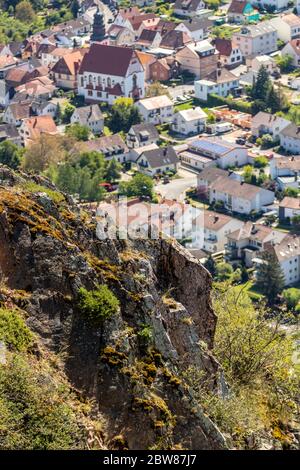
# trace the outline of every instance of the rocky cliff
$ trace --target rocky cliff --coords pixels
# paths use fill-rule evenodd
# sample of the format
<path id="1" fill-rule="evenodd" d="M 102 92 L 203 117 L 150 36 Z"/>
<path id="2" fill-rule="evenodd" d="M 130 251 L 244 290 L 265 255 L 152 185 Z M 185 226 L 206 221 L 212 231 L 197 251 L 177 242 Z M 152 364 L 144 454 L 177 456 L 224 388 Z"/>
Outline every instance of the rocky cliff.
<path id="1" fill-rule="evenodd" d="M 74 389 L 93 400 L 105 422 L 105 445 L 109 448 L 145 449 L 150 448 L 217 449 L 226 447 L 224 437 L 195 401 L 181 374 L 191 363 L 202 370 L 212 387 L 218 392 L 219 367 L 211 353 L 216 320 L 210 301 L 211 278 L 199 262 L 173 240 L 98 240 L 96 234 L 96 221 L 87 213 L 81 210 L 66 196 L 56 190 L 48 181 L 38 177 L 30 178 L 25 174 L 17 174 L 0 165 L 0 305 L 20 309 L 25 313 L 27 326 L 36 334 L 43 351 L 47 350 L 59 357 L 63 369 Z M 121 303 L 118 312 L 98 325 L 88 323 L 78 308 L 78 291 L 82 287 L 90 291 L 100 284 L 106 284 Z"/>

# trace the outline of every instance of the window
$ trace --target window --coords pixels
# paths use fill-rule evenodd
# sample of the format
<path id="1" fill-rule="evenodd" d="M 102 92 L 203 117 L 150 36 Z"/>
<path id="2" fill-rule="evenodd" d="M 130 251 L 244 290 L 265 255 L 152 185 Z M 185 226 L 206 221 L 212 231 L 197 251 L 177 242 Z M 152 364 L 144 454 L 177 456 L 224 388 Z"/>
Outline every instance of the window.
<path id="1" fill-rule="evenodd" d="M 93 96 L 93 91 L 92 90 L 88 90 L 88 96 Z"/>

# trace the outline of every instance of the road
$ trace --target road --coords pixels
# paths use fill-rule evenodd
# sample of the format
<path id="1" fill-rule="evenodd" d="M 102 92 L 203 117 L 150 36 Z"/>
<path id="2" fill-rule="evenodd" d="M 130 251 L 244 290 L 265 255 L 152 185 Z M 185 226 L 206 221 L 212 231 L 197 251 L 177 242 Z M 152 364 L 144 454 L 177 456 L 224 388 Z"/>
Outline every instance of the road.
<path id="1" fill-rule="evenodd" d="M 157 185 L 155 187 L 156 192 L 167 199 L 175 199 L 178 201 L 184 201 L 185 193 L 189 188 L 196 186 L 197 180 L 197 175 L 190 172 L 184 169 L 178 169 L 178 175 L 180 178 L 172 180 L 166 184 L 160 183 Z"/>

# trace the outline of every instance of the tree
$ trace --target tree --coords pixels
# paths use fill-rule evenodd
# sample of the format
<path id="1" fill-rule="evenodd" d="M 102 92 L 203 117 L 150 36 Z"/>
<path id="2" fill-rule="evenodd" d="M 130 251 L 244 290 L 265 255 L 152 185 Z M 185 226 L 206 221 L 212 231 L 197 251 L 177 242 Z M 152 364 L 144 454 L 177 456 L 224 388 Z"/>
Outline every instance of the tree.
<path id="1" fill-rule="evenodd" d="M 276 58 L 276 62 L 279 67 L 281 72 L 284 73 L 288 73 L 292 71 L 293 67 L 293 59 L 292 55 L 288 54 L 283 54 L 285 55 L 278 55 Z"/>
<path id="2" fill-rule="evenodd" d="M 121 182 L 119 186 L 119 194 L 124 195 L 131 197 L 132 196 L 139 196 L 137 197 L 145 196 L 151 198 L 153 197 L 153 190 L 154 184 L 152 178 L 146 175 L 140 174 L 142 173 L 138 173 L 128 182 Z"/>
<path id="3" fill-rule="evenodd" d="M 130 98 L 121 97 L 116 100 L 112 106 L 110 116 L 108 120 L 108 127 L 114 134 L 123 130 L 126 134 L 132 126 L 141 122 L 141 117 L 138 108 L 134 104 L 133 100 Z"/>
<path id="4" fill-rule="evenodd" d="M 121 168 L 121 164 L 119 164 L 113 157 L 113 159 L 109 161 L 106 167 L 105 172 L 105 180 L 109 182 L 113 182 L 119 179 L 121 175 L 120 172 Z"/>
<path id="5" fill-rule="evenodd" d="M 19 20 L 26 23 L 31 23 L 35 21 L 36 16 L 33 8 L 30 2 L 26 0 L 22 0 L 16 7 L 15 12 L 15 18 Z"/>
<path id="6" fill-rule="evenodd" d="M 298 192 L 299 192 L 297 188 L 291 187 L 286 187 L 283 193 L 284 198 L 285 197 L 292 197 L 297 198 L 298 196 Z"/>
<path id="7" fill-rule="evenodd" d="M 256 279 L 256 284 L 260 291 L 265 295 L 267 299 L 269 304 L 274 304 L 275 301 L 278 295 L 283 289 L 285 284 L 284 275 L 282 271 L 279 263 L 277 259 L 273 253 L 267 252 L 263 252 L 261 258 L 261 263 L 257 264 Z"/>
<path id="8" fill-rule="evenodd" d="M 70 7 L 71 12 L 74 18 L 77 18 L 78 12 L 80 8 L 80 4 L 78 0 L 72 0 Z"/>
<path id="9" fill-rule="evenodd" d="M 261 100 L 264 102 L 269 92 L 270 86 L 271 88 L 271 83 L 269 75 L 267 69 L 263 66 L 261 66 L 258 72 L 257 78 L 254 81 L 254 82 L 251 93 L 254 100 Z"/>
<path id="10" fill-rule="evenodd" d="M 60 104 L 58 102 L 56 110 L 55 120 L 57 124 L 60 124 L 62 120 L 62 112 Z"/>
<path id="11" fill-rule="evenodd" d="M 257 168 L 265 168 L 268 164 L 268 158 L 264 156 L 259 156 L 254 159 L 254 167 Z"/>
<path id="12" fill-rule="evenodd" d="M 293 310 L 294 310 L 299 303 L 300 299 L 300 289 L 294 288 L 287 288 L 289 289 L 285 289 L 282 293 L 282 295 L 287 305 L 288 309 Z"/>
<path id="13" fill-rule="evenodd" d="M 205 268 L 209 271 L 213 278 L 215 276 L 217 271 L 216 268 L 216 263 L 212 256 L 210 254 L 204 264 Z"/>
<path id="14" fill-rule="evenodd" d="M 232 276 L 234 271 L 232 267 L 229 263 L 223 262 L 216 264 L 216 277 L 218 281 L 223 281 L 228 279 Z"/>
<path id="15" fill-rule="evenodd" d="M 274 86 L 271 86 L 268 95 L 267 94 L 266 104 L 268 108 L 272 114 L 288 108 L 288 104 L 286 96 L 283 92 L 281 86 L 280 86 L 275 90 Z"/>
<path id="16" fill-rule="evenodd" d="M 13 169 L 16 169 L 20 167 L 22 158 L 24 151 L 19 147 L 13 143 L 9 141 L 5 141 L 0 144 L 0 163 L 1 163 L 8 166 Z"/>
<path id="17" fill-rule="evenodd" d="M 146 93 L 146 97 L 153 97 L 157 96 L 166 95 L 170 98 L 170 94 L 168 92 L 167 88 L 166 88 L 159 82 L 157 81 L 147 86 Z"/>
<path id="18" fill-rule="evenodd" d="M 72 115 L 76 108 L 72 104 L 68 103 L 67 103 L 64 108 L 63 111 L 63 115 L 62 117 L 63 123 L 67 124 L 71 122 L 70 121 Z"/>
<path id="19" fill-rule="evenodd" d="M 81 141 L 86 141 L 89 139 L 90 131 L 89 127 L 82 125 L 78 123 L 74 123 L 66 128 L 66 134 L 75 138 L 76 140 Z"/>

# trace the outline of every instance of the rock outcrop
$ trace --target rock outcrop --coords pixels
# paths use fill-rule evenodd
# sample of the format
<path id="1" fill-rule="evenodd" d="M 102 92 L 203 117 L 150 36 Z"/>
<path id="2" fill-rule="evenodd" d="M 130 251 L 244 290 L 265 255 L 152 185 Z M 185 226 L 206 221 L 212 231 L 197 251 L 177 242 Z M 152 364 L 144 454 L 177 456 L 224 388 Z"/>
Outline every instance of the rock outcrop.
<path id="1" fill-rule="evenodd" d="M 0 303 L 10 306 L 17 306 L 26 312 L 27 325 L 38 335 L 44 346 L 63 359 L 64 369 L 73 387 L 95 400 L 107 423 L 107 442 L 109 447 L 135 449 L 158 448 L 211 449 L 227 448 L 225 439 L 211 420 L 205 415 L 182 378 L 182 373 L 191 364 L 201 369 L 213 388 L 218 388 L 219 365 L 210 352 L 213 342 L 216 320 L 210 301 L 211 278 L 209 274 L 196 259 L 173 240 L 98 240 L 96 234 L 96 221 L 82 211 L 66 196 L 58 192 L 48 181 L 38 177 L 31 179 L 26 174 L 16 174 L 4 167 L 0 167 L 0 280 L 5 289 L 0 289 Z M 105 282 L 120 301 L 120 311 L 96 327 L 87 323 L 77 308 L 78 290 L 82 287 L 91 290 Z"/>

